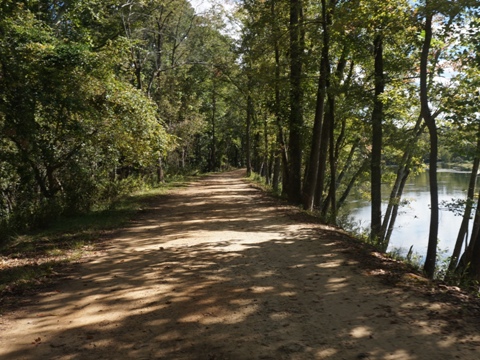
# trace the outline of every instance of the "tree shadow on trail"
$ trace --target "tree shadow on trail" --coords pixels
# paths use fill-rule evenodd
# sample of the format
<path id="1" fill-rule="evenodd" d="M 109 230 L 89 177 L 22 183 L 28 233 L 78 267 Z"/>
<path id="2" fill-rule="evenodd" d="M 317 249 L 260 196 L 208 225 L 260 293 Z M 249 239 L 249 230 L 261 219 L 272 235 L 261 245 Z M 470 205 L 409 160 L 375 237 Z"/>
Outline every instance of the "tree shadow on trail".
<path id="1" fill-rule="evenodd" d="M 163 198 L 112 242 L 112 249 L 103 257 L 86 265 L 74 279 L 58 287 L 58 292 L 42 294 L 38 303 L 30 308 L 30 315 L 17 321 L 25 329 L 23 338 L 17 337 L 0 355 L 6 359 L 257 359 L 424 359 L 451 359 L 464 354 L 456 341 L 462 338 L 466 347 L 478 349 L 462 332 L 430 317 L 435 308 L 403 291 L 386 287 L 360 273 L 356 263 L 343 255 L 344 247 L 329 234 L 307 224 L 297 224 L 283 211 L 273 207 L 267 198 L 258 196 L 257 191 L 246 186 L 239 178 L 217 175 L 186 191 Z"/>

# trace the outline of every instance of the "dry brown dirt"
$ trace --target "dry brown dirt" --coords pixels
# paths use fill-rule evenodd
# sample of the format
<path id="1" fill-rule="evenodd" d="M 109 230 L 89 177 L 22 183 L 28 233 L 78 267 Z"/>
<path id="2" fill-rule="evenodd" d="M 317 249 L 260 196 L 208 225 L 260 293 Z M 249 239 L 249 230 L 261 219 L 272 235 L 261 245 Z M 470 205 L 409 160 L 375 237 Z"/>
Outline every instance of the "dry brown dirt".
<path id="1" fill-rule="evenodd" d="M 453 305 L 405 288 L 386 284 L 373 274 L 385 271 L 366 270 L 338 231 L 297 217 L 294 209 L 279 204 L 242 180 L 243 170 L 201 178 L 187 187 L 152 201 L 130 226 L 118 232 L 116 237 L 108 240 L 106 249 L 90 261 L 79 266 L 66 278 L 47 291 L 37 295 L 30 305 L 4 315 L 0 321 L 0 359 L 7 359 L 347 359 L 386 359 L 395 360 L 432 359 L 480 359 L 480 335 L 473 319 Z"/>

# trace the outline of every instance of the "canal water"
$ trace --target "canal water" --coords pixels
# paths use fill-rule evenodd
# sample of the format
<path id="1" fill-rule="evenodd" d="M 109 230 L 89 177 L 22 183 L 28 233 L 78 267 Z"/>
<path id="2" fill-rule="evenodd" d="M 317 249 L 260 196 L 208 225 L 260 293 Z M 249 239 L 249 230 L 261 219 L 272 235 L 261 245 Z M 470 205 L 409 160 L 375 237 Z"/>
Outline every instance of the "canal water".
<path id="1" fill-rule="evenodd" d="M 430 207 L 429 178 L 428 173 L 424 172 L 409 179 L 404 190 L 402 201 L 406 199 L 406 204 L 401 205 L 388 250 L 393 251 L 405 256 L 411 246 L 421 262 L 426 253 L 428 241 L 430 218 Z M 438 174 L 439 194 L 440 205 L 444 200 L 449 202 L 453 199 L 466 199 L 470 173 L 466 172 L 459 172 L 448 170 L 440 170 Z M 446 208 L 441 206 L 439 217 L 439 248 L 441 257 L 448 257 L 453 250 L 462 218 Z M 347 209 L 352 220 L 362 228 L 368 230 L 370 226 L 370 202 L 357 198 L 353 194 L 348 201 Z M 383 188 L 383 193 L 385 197 L 384 212 L 386 208 L 389 189 Z"/>

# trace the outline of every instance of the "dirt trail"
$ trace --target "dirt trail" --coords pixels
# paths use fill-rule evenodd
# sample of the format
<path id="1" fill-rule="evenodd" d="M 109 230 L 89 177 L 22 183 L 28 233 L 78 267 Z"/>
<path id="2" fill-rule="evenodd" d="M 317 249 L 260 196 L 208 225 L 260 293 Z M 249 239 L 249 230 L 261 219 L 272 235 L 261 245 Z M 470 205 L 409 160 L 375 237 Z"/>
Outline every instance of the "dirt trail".
<path id="1" fill-rule="evenodd" d="M 241 180 L 242 172 L 237 171 L 208 177 L 170 195 L 161 197 L 115 238 L 110 240 L 104 253 L 83 265 L 69 278 L 56 285 L 53 290 L 40 294 L 32 305 L 0 319 L 0 359 L 9 359 L 324 359 L 480 359 L 480 334 L 463 319 L 452 321 L 441 315 L 449 305 L 429 301 L 409 291 L 386 286 L 374 277 L 365 275 L 352 258 L 345 255 L 343 245 L 324 227 L 299 221 L 291 216 L 291 210 L 278 207 L 268 198 Z"/>

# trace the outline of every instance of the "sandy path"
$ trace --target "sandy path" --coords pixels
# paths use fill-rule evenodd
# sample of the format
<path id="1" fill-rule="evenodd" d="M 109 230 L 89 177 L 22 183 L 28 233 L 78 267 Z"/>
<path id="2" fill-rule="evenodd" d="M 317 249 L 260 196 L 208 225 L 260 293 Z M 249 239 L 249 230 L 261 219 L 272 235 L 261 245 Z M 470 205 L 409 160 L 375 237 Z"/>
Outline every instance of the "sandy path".
<path id="1" fill-rule="evenodd" d="M 374 277 L 364 275 L 353 259 L 345 255 L 341 244 L 335 240 L 335 233 L 329 232 L 319 225 L 303 223 L 289 215 L 289 211 L 277 207 L 265 196 L 242 181 L 240 171 L 205 178 L 168 196 L 161 197 L 139 216 L 136 222 L 109 241 L 107 250 L 100 256 L 81 266 L 72 276 L 56 286 L 54 290 L 41 294 L 29 307 L 3 317 L 0 326 L 0 359 L 329 359 L 480 359 L 480 335 L 464 321 L 449 321 L 440 315 L 446 305 L 430 302 L 410 292 L 384 285 Z"/>

